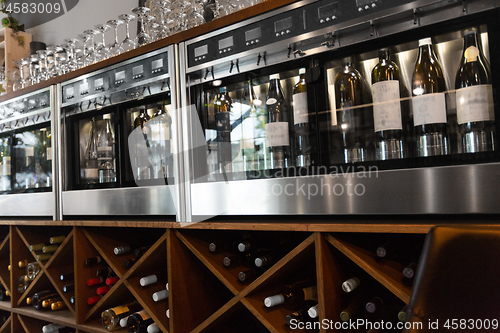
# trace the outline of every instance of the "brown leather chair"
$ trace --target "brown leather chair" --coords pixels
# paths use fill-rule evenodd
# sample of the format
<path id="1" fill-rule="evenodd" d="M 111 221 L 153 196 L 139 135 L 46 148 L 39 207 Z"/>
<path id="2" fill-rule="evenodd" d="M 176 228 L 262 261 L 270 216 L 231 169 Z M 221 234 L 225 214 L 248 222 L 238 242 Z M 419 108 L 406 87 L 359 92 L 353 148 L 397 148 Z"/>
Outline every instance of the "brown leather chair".
<path id="1" fill-rule="evenodd" d="M 413 291 L 408 309 L 408 322 L 421 322 L 423 327 L 419 329 L 414 328 L 405 330 L 405 332 L 487 332 L 500 331 L 500 226 L 451 225 L 433 227 L 428 233 L 418 266 Z M 490 329 L 484 329 L 487 323 L 485 319 L 490 319 Z M 498 325 L 496 329 L 491 326 L 494 319 Z M 460 320 L 466 320 L 464 329 Z M 483 329 L 478 329 L 479 322 L 483 325 Z M 458 325 L 457 329 L 453 329 L 454 322 Z M 435 323 L 439 324 L 429 327 L 429 323 Z M 449 328 L 444 327 L 448 320 Z"/>

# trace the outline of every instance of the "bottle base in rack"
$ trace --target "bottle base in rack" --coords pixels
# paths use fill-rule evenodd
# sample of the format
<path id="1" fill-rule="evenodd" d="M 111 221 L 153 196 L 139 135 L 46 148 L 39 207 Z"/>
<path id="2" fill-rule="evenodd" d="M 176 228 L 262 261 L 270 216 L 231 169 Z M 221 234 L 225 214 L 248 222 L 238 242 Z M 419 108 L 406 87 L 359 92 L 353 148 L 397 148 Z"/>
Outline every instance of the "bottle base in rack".
<path id="1" fill-rule="evenodd" d="M 450 153 L 449 148 L 449 143 L 447 138 L 445 134 L 437 132 L 422 134 L 417 137 L 416 144 L 416 152 L 418 157 L 424 157 L 442 155 L 447 155 Z"/>
<path id="2" fill-rule="evenodd" d="M 383 160 L 400 159 L 405 157 L 405 151 L 403 143 L 401 139 L 390 139 L 386 140 L 383 140 L 376 143 L 376 160 Z"/>
<path id="3" fill-rule="evenodd" d="M 351 163 L 362 162 L 366 160 L 366 150 L 363 148 L 359 147 L 356 147 L 352 148 L 344 148 L 344 162 L 347 163 Z"/>
<path id="4" fill-rule="evenodd" d="M 474 131 L 472 132 L 466 133 L 462 135 L 462 149 L 464 153 L 474 153 L 481 152 L 494 151 L 495 147 L 494 132 L 486 131 Z"/>

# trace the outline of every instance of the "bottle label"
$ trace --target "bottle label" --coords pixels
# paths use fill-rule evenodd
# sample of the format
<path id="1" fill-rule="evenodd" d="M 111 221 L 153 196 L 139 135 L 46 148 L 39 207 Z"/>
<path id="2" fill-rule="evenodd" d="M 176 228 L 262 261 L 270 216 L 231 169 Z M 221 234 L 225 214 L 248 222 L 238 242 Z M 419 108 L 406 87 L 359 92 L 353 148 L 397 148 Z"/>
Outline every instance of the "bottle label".
<path id="1" fill-rule="evenodd" d="M 118 306 L 111 309 L 115 312 L 116 315 L 120 315 L 121 314 L 129 311 L 129 310 L 128 306 L 124 305 L 122 306 Z"/>
<path id="2" fill-rule="evenodd" d="M 99 151 L 112 151 L 113 147 L 111 146 L 101 146 L 96 149 Z"/>
<path id="3" fill-rule="evenodd" d="M 400 96 L 399 81 L 393 80 L 378 82 L 372 85 L 373 102 L 374 124 L 375 132 L 387 130 L 402 130 L 402 122 L 401 111 Z"/>
<path id="4" fill-rule="evenodd" d="M 136 313 L 141 316 L 143 320 L 146 320 L 150 318 L 149 314 L 144 310 L 142 310 Z"/>
<path id="5" fill-rule="evenodd" d="M 292 98 L 293 102 L 294 125 L 304 123 L 308 123 L 309 121 L 308 117 L 308 113 L 307 92 L 302 92 L 304 93 L 300 93 L 294 94 Z"/>
<path id="6" fill-rule="evenodd" d="M 285 146 L 289 146 L 289 137 L 288 122 L 275 122 L 273 123 L 269 123 L 265 125 L 266 137 L 268 147 Z"/>
<path id="7" fill-rule="evenodd" d="M 46 157 L 47 161 L 50 160 L 52 160 L 52 151 L 51 147 L 47 147 L 46 152 Z"/>
<path id="8" fill-rule="evenodd" d="M 25 150 L 25 155 L 26 157 L 30 157 L 34 156 L 34 147 L 26 147 Z"/>
<path id="9" fill-rule="evenodd" d="M 228 112 L 220 112 L 215 114 L 215 119 L 216 123 L 215 126 L 217 131 L 220 132 L 231 132 L 230 113 Z"/>
<path id="10" fill-rule="evenodd" d="M 492 85 L 477 85 L 479 86 L 474 86 L 458 89 L 456 93 L 457 117 L 458 124 L 462 124 L 470 122 L 489 121 L 495 121 L 494 112 L 494 107 L 492 89 Z"/>
<path id="11" fill-rule="evenodd" d="M 278 102 L 276 98 L 271 98 L 273 97 L 269 98 L 266 101 L 266 105 L 273 105 L 277 103 Z"/>
<path id="12" fill-rule="evenodd" d="M 412 99 L 414 126 L 429 124 L 440 123 L 447 123 L 446 110 L 445 93 L 433 93 L 414 97 Z"/>
<path id="13" fill-rule="evenodd" d="M 87 179 L 98 178 L 98 169 L 96 168 L 88 168 L 84 170 L 84 177 Z"/>

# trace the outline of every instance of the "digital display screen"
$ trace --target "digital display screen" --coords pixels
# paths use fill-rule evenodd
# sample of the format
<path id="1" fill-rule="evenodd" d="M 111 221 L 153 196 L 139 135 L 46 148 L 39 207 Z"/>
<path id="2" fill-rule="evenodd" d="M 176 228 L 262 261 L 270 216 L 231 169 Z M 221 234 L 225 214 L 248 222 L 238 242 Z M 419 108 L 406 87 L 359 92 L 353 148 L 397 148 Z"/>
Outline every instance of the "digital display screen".
<path id="1" fill-rule="evenodd" d="M 198 57 L 204 55 L 208 53 L 208 45 L 205 45 L 195 48 L 194 53 L 195 57 Z"/>
<path id="2" fill-rule="evenodd" d="M 232 36 L 219 40 L 219 49 L 224 49 L 233 46 L 233 37 Z"/>
<path id="3" fill-rule="evenodd" d="M 358 7 L 364 6 L 371 3 L 373 1 L 369 0 L 356 0 L 356 3 Z"/>
<path id="4" fill-rule="evenodd" d="M 259 27 L 245 32 L 245 37 L 246 41 L 249 41 L 254 40 L 261 37 L 261 28 Z"/>
<path id="5" fill-rule="evenodd" d="M 88 84 L 86 81 L 84 84 L 83 82 L 80 86 L 80 92 L 84 92 L 88 91 Z"/>
<path id="6" fill-rule="evenodd" d="M 74 96 L 74 88 L 72 87 L 70 87 L 66 89 L 66 95 L 69 96 Z"/>
<path id="7" fill-rule="evenodd" d="M 121 72 L 116 72 L 115 75 L 115 81 L 124 80 L 125 78 L 125 71 L 119 71 Z"/>
<path id="8" fill-rule="evenodd" d="M 132 71 L 132 75 L 135 76 L 143 73 L 143 65 L 138 65 L 140 66 L 133 67 Z"/>
<path id="9" fill-rule="evenodd" d="M 332 16 L 337 14 L 338 6 L 338 2 L 337 2 L 326 5 L 319 8 L 318 9 L 318 15 L 319 19 L 323 19 L 328 17 L 332 17 Z"/>
<path id="10" fill-rule="evenodd" d="M 159 59 L 152 61 L 152 70 L 155 70 L 163 67 L 163 59 L 159 58 L 161 59 Z"/>
<path id="11" fill-rule="evenodd" d="M 292 21 L 292 17 L 288 17 L 288 18 L 275 22 L 275 32 L 280 32 L 289 29 L 293 28 L 292 27 L 293 22 Z"/>
<path id="12" fill-rule="evenodd" d="M 94 82 L 94 86 L 97 87 L 95 88 L 102 87 L 104 83 L 103 78 L 99 78 L 100 79 L 96 79 Z"/>

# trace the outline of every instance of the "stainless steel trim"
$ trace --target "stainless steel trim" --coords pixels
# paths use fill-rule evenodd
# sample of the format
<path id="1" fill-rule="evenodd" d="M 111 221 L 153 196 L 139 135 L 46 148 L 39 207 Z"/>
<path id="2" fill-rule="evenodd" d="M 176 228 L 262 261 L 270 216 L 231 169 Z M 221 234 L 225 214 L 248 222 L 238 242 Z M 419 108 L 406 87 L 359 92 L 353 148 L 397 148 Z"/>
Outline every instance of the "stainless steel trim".
<path id="1" fill-rule="evenodd" d="M 53 216 L 55 204 L 53 192 L 45 192 L 43 193 L 11 194 L 7 195 L 1 195 L 0 198 L 1 216 L 45 216 L 43 217 Z"/>
<path id="2" fill-rule="evenodd" d="M 178 125 L 181 130 L 179 138 L 179 156 L 182 173 L 179 179 L 179 183 L 183 200 L 181 211 L 183 215 L 179 222 L 192 222 L 191 184 L 193 177 L 192 166 L 193 168 L 191 149 L 192 146 L 190 120 L 191 115 L 190 111 L 189 88 L 186 79 L 187 58 L 186 47 L 184 43 L 181 43 L 178 48 L 178 53 L 180 62 L 178 67 L 179 71 L 179 87 L 181 87 L 180 102 L 181 107 L 182 110 Z"/>
<path id="3" fill-rule="evenodd" d="M 163 80 L 170 77 L 170 73 L 166 73 L 166 74 L 146 80 L 137 82 L 131 85 L 126 87 L 122 87 L 86 96 L 84 98 L 71 100 L 71 102 L 67 102 L 61 105 L 61 107 L 65 107 L 70 105 L 74 105 L 80 103 L 96 98 L 107 96 L 114 93 L 131 89 L 155 82 Z M 112 103 L 105 106 L 116 105 L 121 103 L 130 101 L 129 99 L 125 101 L 121 101 L 117 103 Z"/>
<path id="4" fill-rule="evenodd" d="M 500 163 L 483 164 L 383 171 L 368 173 L 340 173 L 336 177 L 329 175 L 273 179 L 193 184 L 191 193 L 193 202 L 193 215 L 205 216 L 226 215 L 274 215 L 278 214 L 291 215 L 303 214 L 308 215 L 341 214 L 402 214 L 406 215 L 417 214 L 500 214 L 500 206 L 498 202 L 498 190 L 500 182 Z"/>
<path id="5" fill-rule="evenodd" d="M 62 205 L 61 201 L 62 197 L 62 182 L 63 178 L 62 175 L 64 171 L 61 158 L 62 158 L 62 153 L 61 148 L 63 145 L 62 137 L 61 114 L 61 107 L 62 95 L 61 84 L 51 87 L 51 95 L 52 117 L 51 122 L 52 130 L 51 143 L 53 148 L 52 151 L 52 165 L 53 191 L 55 198 L 55 205 L 54 220 L 62 220 Z"/>
<path id="6" fill-rule="evenodd" d="M 132 215 L 175 215 L 176 213 L 171 192 L 171 186 L 153 186 L 149 187 L 142 187 L 111 189 L 93 190 L 66 191 L 62 193 L 62 205 L 64 216 L 75 215 L 79 215 L 83 216 L 90 215 L 94 216 L 103 215 L 115 215 L 119 216 Z"/>
<path id="7" fill-rule="evenodd" d="M 39 114 L 46 113 L 50 111 L 51 111 L 51 107 L 47 107 L 47 108 L 26 113 L 23 113 L 19 115 L 8 118 L 5 119 L 0 121 L 0 124 L 11 122 L 17 120 L 34 116 Z"/>
<path id="8" fill-rule="evenodd" d="M 18 101 L 19 100 L 28 98 L 34 95 L 42 93 L 50 90 L 50 85 L 49 87 L 43 88 L 14 98 L 4 101 L 1 104 L 0 102 L 0 107 L 6 104 L 7 104 Z"/>
<path id="9" fill-rule="evenodd" d="M 108 67 L 103 68 L 93 72 L 83 75 L 61 83 L 63 87 L 64 86 L 84 79 L 104 72 L 109 71 L 122 66 L 138 61 L 151 57 L 152 57 L 168 50 L 168 46 L 160 49 L 141 55 L 124 61 L 113 65 Z"/>

